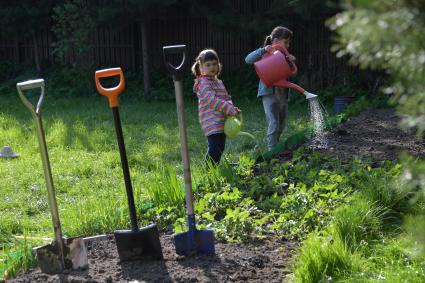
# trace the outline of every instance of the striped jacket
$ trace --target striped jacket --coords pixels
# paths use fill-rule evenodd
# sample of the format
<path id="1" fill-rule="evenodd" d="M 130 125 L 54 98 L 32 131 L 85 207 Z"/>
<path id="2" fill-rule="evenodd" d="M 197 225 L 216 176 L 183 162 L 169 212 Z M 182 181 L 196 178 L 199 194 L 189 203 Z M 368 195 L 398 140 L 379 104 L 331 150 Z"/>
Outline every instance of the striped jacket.
<path id="1" fill-rule="evenodd" d="M 231 114 L 235 111 L 230 95 L 228 94 L 222 81 L 213 77 L 207 76 L 197 76 L 193 89 L 193 91 L 197 94 L 198 100 L 199 121 L 205 136 L 224 132 L 224 127 L 225 117 Z"/>

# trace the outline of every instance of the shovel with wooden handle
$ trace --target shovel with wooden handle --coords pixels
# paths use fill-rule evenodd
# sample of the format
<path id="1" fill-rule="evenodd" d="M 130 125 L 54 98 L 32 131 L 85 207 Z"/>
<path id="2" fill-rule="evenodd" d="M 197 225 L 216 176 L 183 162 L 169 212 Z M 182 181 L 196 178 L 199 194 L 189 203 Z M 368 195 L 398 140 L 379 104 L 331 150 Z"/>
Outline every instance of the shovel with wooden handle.
<path id="1" fill-rule="evenodd" d="M 49 245 L 38 247 L 36 251 L 38 262 L 42 272 L 52 274 L 61 272 L 65 269 L 73 268 L 74 269 L 85 268 L 88 266 L 87 251 L 82 238 L 78 237 L 73 238 L 63 239 L 55 192 L 50 165 L 41 116 L 41 107 L 44 99 L 45 89 L 45 84 L 43 79 L 36 79 L 23 82 L 17 83 L 17 90 L 20 97 L 25 106 L 29 109 L 35 121 L 43 168 L 48 194 L 48 202 L 51 213 L 55 237 L 54 241 Z M 31 103 L 24 94 L 24 90 L 41 89 L 41 94 L 36 106 Z"/>
<path id="2" fill-rule="evenodd" d="M 189 230 L 190 231 L 174 235 L 174 238 L 176 253 L 180 255 L 188 255 L 195 254 L 214 255 L 215 251 L 214 240 L 214 232 L 211 230 L 197 230 L 196 225 L 194 210 L 192 186 L 190 168 L 190 163 L 185 122 L 183 95 L 182 92 L 182 68 L 185 62 L 186 49 L 186 45 L 176 45 L 174 46 L 164 46 L 163 49 L 164 60 L 168 70 L 172 73 L 175 89 L 176 101 L 180 136 L 182 161 L 184 172 L 185 187 L 186 209 L 187 207 L 188 225 Z M 182 54 L 183 58 L 182 61 L 177 68 L 167 61 L 167 54 Z"/>
<path id="3" fill-rule="evenodd" d="M 114 235 L 120 260 L 122 261 L 140 259 L 162 259 L 163 257 L 159 236 L 159 232 L 156 225 L 152 224 L 146 227 L 138 228 L 133 192 L 124 141 L 118 107 L 118 97 L 125 87 L 125 80 L 121 68 L 111 68 L 102 70 L 96 71 L 95 76 L 95 81 L 98 92 L 108 98 L 109 104 L 113 114 L 115 127 L 121 160 L 122 167 L 124 178 L 131 223 L 131 230 L 120 230 L 114 231 Z M 119 82 L 116 87 L 108 88 L 104 88 L 101 84 L 99 79 L 104 78 L 115 77 L 119 75 Z"/>

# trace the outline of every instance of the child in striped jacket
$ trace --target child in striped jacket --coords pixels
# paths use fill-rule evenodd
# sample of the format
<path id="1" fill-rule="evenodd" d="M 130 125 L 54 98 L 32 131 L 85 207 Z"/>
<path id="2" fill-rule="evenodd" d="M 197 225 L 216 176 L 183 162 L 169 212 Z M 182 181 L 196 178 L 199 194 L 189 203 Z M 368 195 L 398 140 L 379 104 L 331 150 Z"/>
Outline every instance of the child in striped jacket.
<path id="1" fill-rule="evenodd" d="M 198 99 L 199 122 L 208 142 L 208 150 L 206 156 L 207 162 L 211 162 L 217 165 L 225 148 L 226 137 L 224 133 L 225 116 L 234 116 L 239 114 L 240 110 L 233 105 L 230 95 L 228 94 L 222 81 L 217 78 L 221 69 L 221 65 L 217 53 L 211 49 L 206 49 L 201 51 L 192 67 L 192 72 L 196 77 L 193 90 L 197 95 Z"/>

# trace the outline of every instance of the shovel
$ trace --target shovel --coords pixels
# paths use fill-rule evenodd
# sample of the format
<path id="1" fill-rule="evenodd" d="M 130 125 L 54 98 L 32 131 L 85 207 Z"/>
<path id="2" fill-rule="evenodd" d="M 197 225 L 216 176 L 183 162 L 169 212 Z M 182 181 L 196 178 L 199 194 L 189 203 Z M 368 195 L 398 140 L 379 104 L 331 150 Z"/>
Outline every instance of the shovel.
<path id="1" fill-rule="evenodd" d="M 174 238 L 176 253 L 180 255 L 202 254 L 207 255 L 214 255 L 215 251 L 214 240 L 214 232 L 211 230 L 196 230 L 191 178 L 189 156 L 188 151 L 186 129 L 185 124 L 184 107 L 182 91 L 182 68 L 185 62 L 186 52 L 186 45 L 177 45 L 175 46 L 164 46 L 163 49 L 164 61 L 173 78 L 175 89 L 179 128 L 181 145 L 181 151 L 184 173 L 186 206 L 187 210 L 189 231 L 187 232 L 176 234 Z M 167 54 L 183 54 L 183 60 L 177 68 L 167 61 Z"/>
<path id="2" fill-rule="evenodd" d="M 95 81 L 98 92 L 108 98 L 109 104 L 113 114 L 115 127 L 118 143 L 125 184 L 131 224 L 131 230 L 120 230 L 114 231 L 114 235 L 120 260 L 123 261 L 141 259 L 162 259 L 163 257 L 159 236 L 159 232 L 156 225 L 152 224 L 143 228 L 138 228 L 133 192 L 128 165 L 123 135 L 118 109 L 118 97 L 125 87 L 125 82 L 123 73 L 121 68 L 113 68 L 96 71 L 95 76 Z M 112 88 L 104 88 L 100 83 L 99 79 L 113 77 L 118 75 L 120 80 L 117 86 Z"/>
<path id="3" fill-rule="evenodd" d="M 59 273 L 66 269 L 72 268 L 74 269 L 85 268 L 88 266 L 87 251 L 83 239 L 79 237 L 63 239 L 62 234 L 61 227 L 52 176 L 41 116 L 41 108 L 44 98 L 45 84 L 43 79 L 36 79 L 23 82 L 17 83 L 17 90 L 20 97 L 25 106 L 29 109 L 35 121 L 39 145 L 41 153 L 42 162 L 48 195 L 48 202 L 51 213 L 55 237 L 54 241 L 48 245 L 36 248 L 37 259 L 42 272 L 52 274 Z M 41 93 L 36 107 L 30 102 L 24 94 L 25 90 L 37 89 L 41 88 Z"/>

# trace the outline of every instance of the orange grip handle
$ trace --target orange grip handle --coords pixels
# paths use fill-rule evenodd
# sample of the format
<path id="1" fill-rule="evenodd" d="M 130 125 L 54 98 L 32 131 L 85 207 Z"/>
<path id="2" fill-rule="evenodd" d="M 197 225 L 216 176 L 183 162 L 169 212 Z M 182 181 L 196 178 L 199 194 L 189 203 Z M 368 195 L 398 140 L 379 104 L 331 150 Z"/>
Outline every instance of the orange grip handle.
<path id="1" fill-rule="evenodd" d="M 120 67 L 116 68 L 112 68 L 96 71 L 95 76 L 95 82 L 97 90 L 100 94 L 106 96 L 108 99 L 110 108 L 111 107 L 118 107 L 118 97 L 125 87 L 125 79 L 122 71 Z M 101 78 L 105 78 L 112 77 L 114 76 L 119 76 L 120 78 L 118 85 L 114 87 L 110 88 L 105 88 L 101 85 L 99 79 Z"/>

